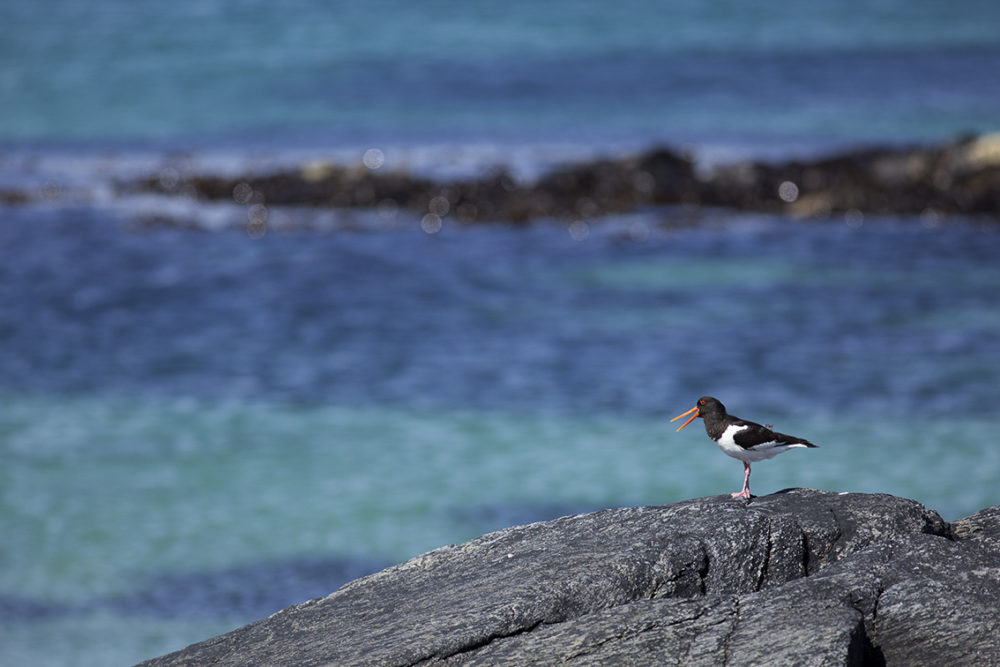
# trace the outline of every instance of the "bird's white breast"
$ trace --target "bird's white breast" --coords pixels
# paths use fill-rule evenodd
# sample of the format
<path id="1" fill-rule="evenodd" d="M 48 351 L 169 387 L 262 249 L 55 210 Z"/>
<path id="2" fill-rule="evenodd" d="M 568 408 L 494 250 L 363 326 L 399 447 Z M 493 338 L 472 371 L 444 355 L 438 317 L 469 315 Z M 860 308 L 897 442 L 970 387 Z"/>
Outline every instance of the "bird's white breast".
<path id="1" fill-rule="evenodd" d="M 727 427 L 717 442 L 718 446 L 725 454 L 746 462 L 755 462 L 773 457 L 793 447 L 803 447 L 806 445 L 796 444 L 784 444 L 773 441 L 761 443 L 748 449 L 743 448 L 736 443 L 734 438 L 737 433 L 749 427 L 745 425 L 734 425 Z"/>

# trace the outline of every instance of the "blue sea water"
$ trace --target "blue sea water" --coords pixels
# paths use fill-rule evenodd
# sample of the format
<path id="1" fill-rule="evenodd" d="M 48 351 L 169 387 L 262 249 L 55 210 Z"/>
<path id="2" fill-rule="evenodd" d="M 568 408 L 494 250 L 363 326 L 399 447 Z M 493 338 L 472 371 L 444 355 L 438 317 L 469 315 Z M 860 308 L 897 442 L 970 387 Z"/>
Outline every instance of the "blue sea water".
<path id="1" fill-rule="evenodd" d="M 954 519 L 1000 502 L 997 389 L 1000 384 L 1000 230 L 995 223 L 932 216 L 801 221 L 722 210 L 652 209 L 588 222 L 463 227 L 449 219 L 429 234 L 410 213 L 273 209 L 270 232 L 259 239 L 245 234 L 246 211 L 236 204 L 137 195 L 117 186 L 126 179 L 191 171 L 239 173 L 318 159 L 355 163 L 377 146 L 388 166 L 444 175 L 506 166 L 525 178 L 563 161 L 667 143 L 709 161 L 745 155 L 784 156 L 859 144 L 943 141 L 962 133 L 995 131 L 1000 113 L 1000 5 L 990 2 L 793 2 L 780 5 L 647 1 L 477 4 L 449 2 L 70 2 L 0 4 L 0 190 L 29 193 L 0 205 L 0 665 L 130 664 L 218 634 L 408 557 L 501 527 L 609 506 L 664 503 L 737 490 L 743 472 L 693 425 L 679 434 L 667 421 L 705 393 L 716 395 L 735 413 L 808 438 L 821 446 L 755 465 L 751 485 L 759 495 L 792 486 L 908 495 Z"/>

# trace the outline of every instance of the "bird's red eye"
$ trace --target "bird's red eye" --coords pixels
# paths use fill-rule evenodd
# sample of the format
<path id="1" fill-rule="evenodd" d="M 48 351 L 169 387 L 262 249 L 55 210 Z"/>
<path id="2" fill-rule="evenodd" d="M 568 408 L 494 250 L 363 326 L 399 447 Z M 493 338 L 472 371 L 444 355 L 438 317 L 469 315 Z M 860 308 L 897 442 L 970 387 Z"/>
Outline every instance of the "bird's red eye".
<path id="1" fill-rule="evenodd" d="M 704 400 L 700 400 L 699 403 L 701 405 L 705 405 L 706 403 L 706 401 Z"/>

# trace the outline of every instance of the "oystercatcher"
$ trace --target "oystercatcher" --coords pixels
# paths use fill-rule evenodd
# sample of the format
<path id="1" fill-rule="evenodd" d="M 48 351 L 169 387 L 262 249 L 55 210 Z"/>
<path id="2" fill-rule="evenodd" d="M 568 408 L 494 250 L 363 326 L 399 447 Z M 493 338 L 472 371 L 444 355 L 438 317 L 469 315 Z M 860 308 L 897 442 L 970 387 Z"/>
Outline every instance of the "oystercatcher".
<path id="1" fill-rule="evenodd" d="M 704 396 L 698 399 L 696 406 L 671 420 L 676 421 L 690 414 L 691 416 L 677 431 L 681 430 L 698 417 L 703 418 L 707 434 L 725 454 L 743 461 L 745 472 L 742 491 L 730 494 L 734 498 L 750 498 L 749 483 L 750 463 L 771 458 L 791 448 L 802 447 L 814 448 L 818 446 L 806 440 L 773 431 L 769 426 L 765 426 L 729 415 L 724 405 L 716 398 L 709 396 Z"/>

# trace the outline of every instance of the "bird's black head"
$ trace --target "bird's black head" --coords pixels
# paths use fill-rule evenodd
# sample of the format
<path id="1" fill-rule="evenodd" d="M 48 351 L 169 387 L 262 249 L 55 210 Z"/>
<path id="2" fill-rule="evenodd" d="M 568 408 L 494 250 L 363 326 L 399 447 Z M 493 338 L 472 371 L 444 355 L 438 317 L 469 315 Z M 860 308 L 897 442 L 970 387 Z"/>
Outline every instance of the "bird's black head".
<path id="1" fill-rule="evenodd" d="M 710 396 L 703 396 L 697 400 L 697 405 L 699 412 L 698 416 L 703 418 L 707 415 L 722 415 L 726 414 L 726 407 L 717 399 Z"/>
<path id="2" fill-rule="evenodd" d="M 677 430 L 681 430 L 696 418 L 700 417 L 704 419 L 709 416 L 721 416 L 727 414 L 724 405 L 716 398 L 709 396 L 704 396 L 698 399 L 695 407 L 680 415 L 670 421 L 676 421 L 686 416 L 691 415 L 691 417 L 681 426 Z"/>

